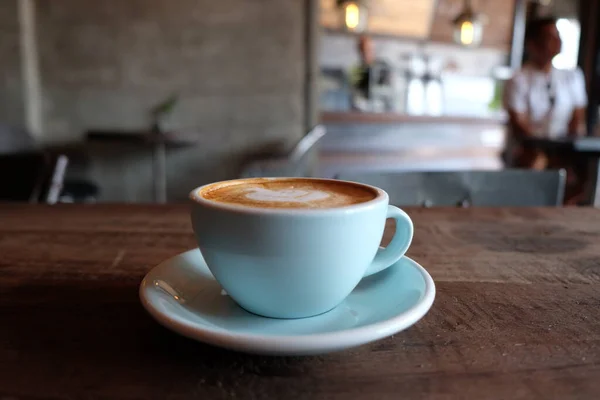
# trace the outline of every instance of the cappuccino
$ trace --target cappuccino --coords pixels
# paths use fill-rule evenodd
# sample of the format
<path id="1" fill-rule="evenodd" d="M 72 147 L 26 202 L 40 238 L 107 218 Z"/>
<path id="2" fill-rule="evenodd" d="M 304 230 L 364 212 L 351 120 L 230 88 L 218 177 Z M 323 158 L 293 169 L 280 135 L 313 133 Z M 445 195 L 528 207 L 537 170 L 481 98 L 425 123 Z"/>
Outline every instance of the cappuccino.
<path id="1" fill-rule="evenodd" d="M 342 207 L 366 202 L 374 199 L 379 195 L 377 191 L 366 186 L 333 180 L 327 180 L 292 178 L 273 179 L 265 178 L 256 178 L 218 183 L 204 188 L 199 195 L 205 199 L 217 202 L 262 208 L 295 208 L 318 209 Z"/>

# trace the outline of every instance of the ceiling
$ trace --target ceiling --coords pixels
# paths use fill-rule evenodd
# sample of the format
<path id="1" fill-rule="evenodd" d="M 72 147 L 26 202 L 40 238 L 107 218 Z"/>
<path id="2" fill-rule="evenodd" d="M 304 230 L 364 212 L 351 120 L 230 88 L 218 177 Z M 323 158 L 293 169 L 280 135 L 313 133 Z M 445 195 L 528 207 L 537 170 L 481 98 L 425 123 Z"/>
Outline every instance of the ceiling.
<path id="1" fill-rule="evenodd" d="M 452 19 L 464 8 L 464 0 L 369 0 L 369 33 L 442 42 L 452 41 Z M 485 28 L 483 46 L 504 49 L 509 47 L 512 32 L 514 5 L 515 0 L 471 0 L 474 8 L 486 16 L 488 21 Z M 335 0 L 319 0 L 321 8 L 320 19 L 322 27 L 337 31 L 342 29 L 343 25 L 342 15 Z M 564 18 L 578 18 L 578 0 L 551 0 L 550 6 L 539 11 Z"/>
<path id="2" fill-rule="evenodd" d="M 428 37 L 431 24 L 434 13 L 436 0 L 373 0 L 369 2 L 369 30 L 375 33 L 424 39 Z M 322 26 L 330 29 L 337 30 L 343 26 L 343 21 L 335 0 L 320 0 L 321 6 L 321 12 L 320 17 Z"/>

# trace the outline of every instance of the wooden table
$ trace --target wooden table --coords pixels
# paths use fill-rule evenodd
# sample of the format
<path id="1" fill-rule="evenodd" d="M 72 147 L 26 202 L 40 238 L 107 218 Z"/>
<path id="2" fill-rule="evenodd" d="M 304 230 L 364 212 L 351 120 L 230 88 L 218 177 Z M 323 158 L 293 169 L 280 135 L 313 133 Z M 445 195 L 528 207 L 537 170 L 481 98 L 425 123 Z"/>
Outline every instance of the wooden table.
<path id="1" fill-rule="evenodd" d="M 429 270 L 437 284 L 438 296 L 429 314 L 409 330 L 362 348 L 317 357 L 271 358 L 233 353 L 191 341 L 162 328 L 146 314 L 139 303 L 137 289 L 143 275 L 159 261 L 195 246 L 185 205 L 0 206 L 0 399 L 189 399 L 246 398 L 409 399 L 490 399 L 596 399 L 600 393 L 600 211 L 592 209 L 408 209 L 417 227 L 410 255 Z"/>

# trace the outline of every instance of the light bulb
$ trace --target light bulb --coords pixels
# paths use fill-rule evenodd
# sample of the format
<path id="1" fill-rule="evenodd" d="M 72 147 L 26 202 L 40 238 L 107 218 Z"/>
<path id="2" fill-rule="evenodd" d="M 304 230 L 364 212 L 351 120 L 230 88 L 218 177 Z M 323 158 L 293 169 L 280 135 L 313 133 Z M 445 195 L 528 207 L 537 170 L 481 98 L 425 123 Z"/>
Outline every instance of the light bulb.
<path id="1" fill-rule="evenodd" d="M 474 40 L 474 35 L 475 35 L 473 23 L 470 21 L 465 21 L 461 24 L 460 29 L 460 42 L 464 45 L 469 45 L 473 44 Z"/>
<path id="2" fill-rule="evenodd" d="M 347 28 L 351 30 L 355 30 L 359 27 L 360 23 L 360 10 L 357 4 L 352 2 L 350 2 L 345 4 L 345 23 Z"/>

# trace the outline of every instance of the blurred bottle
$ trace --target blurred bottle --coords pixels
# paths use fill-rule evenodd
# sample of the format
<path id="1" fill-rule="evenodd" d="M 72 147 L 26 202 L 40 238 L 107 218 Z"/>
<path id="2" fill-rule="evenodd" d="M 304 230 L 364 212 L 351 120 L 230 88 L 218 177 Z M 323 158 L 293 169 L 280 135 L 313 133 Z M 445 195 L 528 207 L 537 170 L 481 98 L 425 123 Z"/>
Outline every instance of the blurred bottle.
<path id="1" fill-rule="evenodd" d="M 424 115 L 426 110 L 425 95 L 425 87 L 423 79 L 426 71 L 423 58 L 419 53 L 415 53 L 409 56 L 409 73 L 407 74 L 408 80 L 406 98 L 406 113 L 412 115 Z"/>
<path id="2" fill-rule="evenodd" d="M 429 115 L 438 116 L 443 114 L 443 91 L 441 79 L 441 64 L 429 56 L 425 56 L 424 59 L 426 72 L 423 78 L 425 89 L 425 102 L 426 114 Z"/>
<path id="3" fill-rule="evenodd" d="M 408 84 L 412 77 L 411 58 L 410 54 L 404 54 L 400 56 L 400 61 L 396 71 L 394 83 L 394 88 L 395 96 L 394 111 L 400 113 L 407 113 L 407 98 Z"/>

